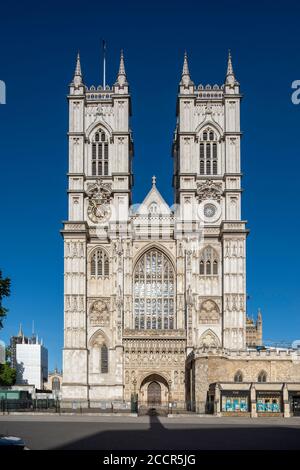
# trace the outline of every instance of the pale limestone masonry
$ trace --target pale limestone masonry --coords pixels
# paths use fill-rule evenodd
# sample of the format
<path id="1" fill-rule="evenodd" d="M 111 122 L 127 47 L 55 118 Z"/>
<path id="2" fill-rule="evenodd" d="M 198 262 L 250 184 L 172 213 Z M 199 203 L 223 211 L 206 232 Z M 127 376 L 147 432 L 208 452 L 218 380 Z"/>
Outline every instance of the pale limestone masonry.
<path id="1" fill-rule="evenodd" d="M 197 404 L 197 411 L 202 413 L 205 412 L 208 391 L 212 384 L 232 390 L 251 389 L 250 385 L 256 390 L 264 390 L 271 392 L 282 390 L 286 387 L 289 392 L 300 390 L 300 351 L 282 351 L 278 350 L 270 351 L 230 351 L 213 349 L 205 351 L 197 349 L 193 353 L 188 360 L 189 366 L 190 374 L 196 378 L 192 385 L 190 392 Z M 241 371 L 243 376 L 243 383 L 236 383 L 234 379 L 237 371 Z M 263 371 L 266 373 L 267 379 L 266 383 L 258 383 L 259 374 Z M 288 405 L 284 411 L 286 416 L 290 416 L 290 409 Z M 221 409 L 216 407 L 215 411 L 220 413 Z"/>
<path id="2" fill-rule="evenodd" d="M 259 373 L 271 390 L 284 383 L 300 381 L 298 356 L 288 354 L 284 356 L 246 351 L 246 221 L 241 220 L 240 111 L 240 86 L 234 75 L 230 54 L 224 85 L 196 85 L 191 81 L 186 54 L 177 99 L 177 120 L 173 142 L 173 168 L 174 206 L 170 208 L 157 189 L 156 178 L 152 177 L 152 186 L 141 205 L 132 207 L 132 176 L 133 140 L 130 125 L 131 101 L 122 52 L 116 83 L 112 86 L 85 87 L 78 55 L 69 95 L 69 125 L 68 220 L 64 222 L 62 233 L 64 240 L 64 335 L 62 405 L 89 407 L 130 405 L 137 394 L 141 406 L 173 405 L 203 412 L 212 404 L 215 413 L 221 413 L 222 386 L 229 382 L 237 394 L 241 385 L 234 382 L 234 375 L 246 382 L 254 383 Z M 251 406 L 256 405 L 251 387 Z M 285 415 L 288 415 L 288 404 L 284 401 Z M 286 397 L 289 385 L 282 385 Z M 269 398 L 265 397 L 263 405 L 269 406 Z M 244 406 L 243 395 L 239 402 Z"/>

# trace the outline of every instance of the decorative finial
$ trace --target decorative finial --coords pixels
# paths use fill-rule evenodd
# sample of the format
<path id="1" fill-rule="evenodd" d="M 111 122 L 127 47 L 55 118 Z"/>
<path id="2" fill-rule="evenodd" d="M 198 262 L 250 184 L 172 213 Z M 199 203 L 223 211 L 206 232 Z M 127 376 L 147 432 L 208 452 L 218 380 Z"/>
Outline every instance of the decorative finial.
<path id="1" fill-rule="evenodd" d="M 75 71 L 73 81 L 74 85 L 77 86 L 81 84 L 82 84 L 82 73 L 81 69 L 80 56 L 79 51 L 77 54 Z"/>
<path id="2" fill-rule="evenodd" d="M 153 175 L 152 178 L 152 186 L 155 187 L 156 185 L 156 176 Z"/>
<path id="3" fill-rule="evenodd" d="M 118 72 L 117 81 L 116 83 L 122 86 L 126 83 L 127 83 L 126 74 L 125 68 L 124 57 L 123 49 L 121 49 L 120 58 L 119 70 Z"/>

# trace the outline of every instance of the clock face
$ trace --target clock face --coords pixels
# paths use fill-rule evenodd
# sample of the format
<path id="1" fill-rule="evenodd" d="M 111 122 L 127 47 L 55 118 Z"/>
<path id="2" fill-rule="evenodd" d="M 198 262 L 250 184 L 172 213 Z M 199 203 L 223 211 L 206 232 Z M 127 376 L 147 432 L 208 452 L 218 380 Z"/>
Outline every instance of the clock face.
<path id="1" fill-rule="evenodd" d="M 205 217 L 210 218 L 214 217 L 214 216 L 216 213 L 216 206 L 210 203 L 206 204 L 205 203 L 204 209 L 204 213 Z"/>

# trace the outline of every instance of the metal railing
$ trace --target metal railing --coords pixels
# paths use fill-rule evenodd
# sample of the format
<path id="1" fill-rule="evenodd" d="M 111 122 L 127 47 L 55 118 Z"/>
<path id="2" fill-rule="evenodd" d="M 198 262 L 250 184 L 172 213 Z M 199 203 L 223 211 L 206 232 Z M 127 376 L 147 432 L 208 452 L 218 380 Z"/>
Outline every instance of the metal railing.
<path id="1" fill-rule="evenodd" d="M 47 399 L 5 399 L 1 398 L 0 401 L 0 410 L 2 413 L 17 412 L 15 411 L 26 412 L 36 412 L 41 411 L 58 412 L 60 411 L 59 400 L 50 399 L 46 398 Z"/>

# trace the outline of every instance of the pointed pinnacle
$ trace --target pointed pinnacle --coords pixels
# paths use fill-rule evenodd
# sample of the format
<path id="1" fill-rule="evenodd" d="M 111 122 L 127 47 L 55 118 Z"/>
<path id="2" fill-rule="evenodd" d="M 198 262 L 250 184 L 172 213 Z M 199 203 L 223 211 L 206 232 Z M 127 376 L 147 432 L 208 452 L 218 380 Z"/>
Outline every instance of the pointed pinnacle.
<path id="1" fill-rule="evenodd" d="M 115 84 L 120 86 L 122 87 L 127 84 L 124 59 L 123 49 L 122 48 L 120 55 L 120 60 L 119 69 L 116 82 Z"/>
<path id="2" fill-rule="evenodd" d="M 187 52 L 185 50 L 184 55 L 184 60 L 183 65 L 182 76 L 190 76 L 188 64 Z"/>
<path id="3" fill-rule="evenodd" d="M 227 71 L 227 72 L 226 76 L 231 75 L 235 76 L 234 75 L 232 63 L 232 59 L 231 52 L 229 49 L 228 54 Z"/>
<path id="4" fill-rule="evenodd" d="M 185 50 L 184 56 L 184 60 L 183 64 L 182 75 L 180 83 L 180 85 L 183 85 L 184 87 L 188 87 L 191 85 L 193 85 L 190 75 L 188 63 L 187 53 Z"/>
<path id="5" fill-rule="evenodd" d="M 121 49 L 120 58 L 120 62 L 118 75 L 122 75 L 126 76 L 125 68 L 124 59 L 123 49 Z"/>
<path id="6" fill-rule="evenodd" d="M 77 87 L 83 83 L 82 76 L 80 59 L 80 55 L 79 52 L 78 52 L 76 60 L 76 64 L 75 71 L 72 83 Z"/>
<path id="7" fill-rule="evenodd" d="M 80 55 L 78 51 L 77 56 L 76 63 L 75 74 L 73 75 L 78 76 L 82 77 L 81 66 L 80 59 Z"/>
<path id="8" fill-rule="evenodd" d="M 22 324 L 20 323 L 18 335 L 16 336 L 20 337 L 24 337 L 23 336 Z"/>

